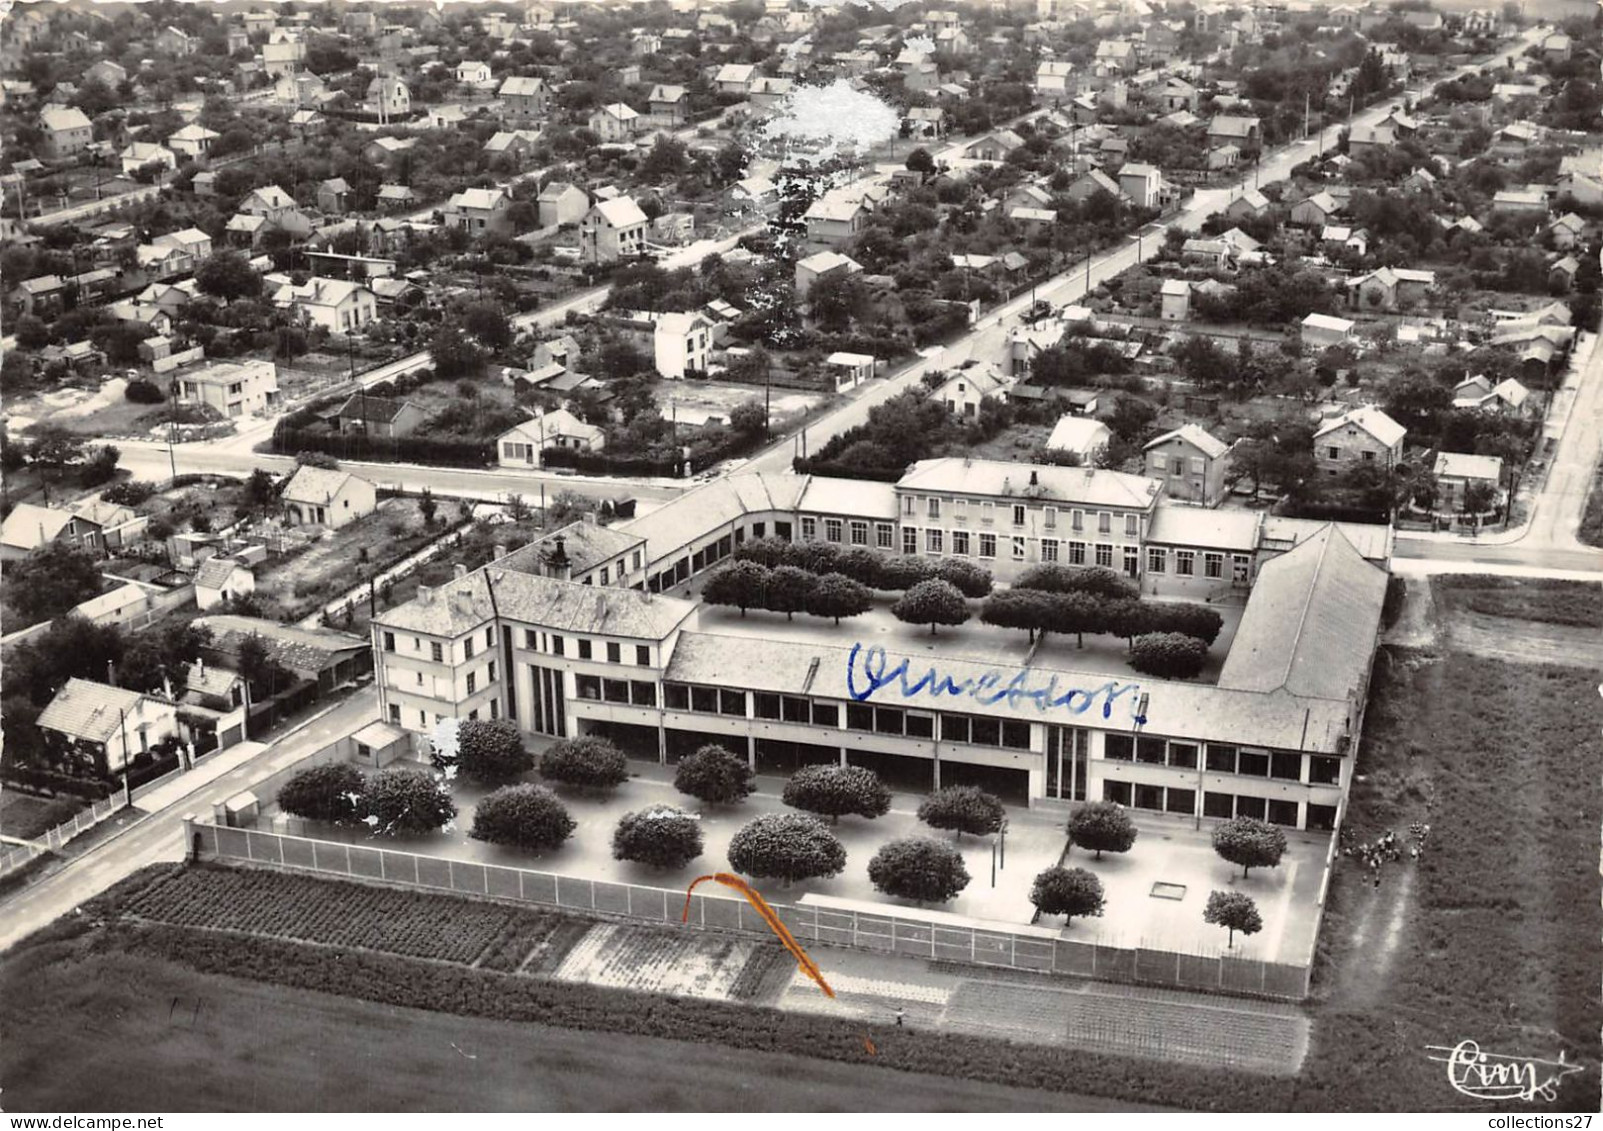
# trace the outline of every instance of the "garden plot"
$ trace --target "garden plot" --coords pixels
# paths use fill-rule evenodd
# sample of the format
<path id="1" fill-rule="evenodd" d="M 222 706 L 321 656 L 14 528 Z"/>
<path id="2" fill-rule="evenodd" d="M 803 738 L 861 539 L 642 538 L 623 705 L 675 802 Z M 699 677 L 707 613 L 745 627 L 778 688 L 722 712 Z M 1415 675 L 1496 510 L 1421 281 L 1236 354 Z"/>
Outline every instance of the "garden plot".
<path id="1" fill-rule="evenodd" d="M 688 933 L 682 938 L 665 937 L 661 932 L 608 923 L 594 927 L 574 946 L 552 976 L 558 980 L 648 992 L 727 1000 L 745 965 L 759 948 L 759 942 Z"/>

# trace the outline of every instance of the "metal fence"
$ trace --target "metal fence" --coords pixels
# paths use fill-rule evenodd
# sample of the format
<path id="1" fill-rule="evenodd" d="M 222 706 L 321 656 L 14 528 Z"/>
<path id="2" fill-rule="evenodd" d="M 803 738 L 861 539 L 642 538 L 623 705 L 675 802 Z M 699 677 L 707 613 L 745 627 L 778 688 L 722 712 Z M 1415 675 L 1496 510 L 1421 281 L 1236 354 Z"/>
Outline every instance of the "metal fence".
<path id="1" fill-rule="evenodd" d="M 58 825 L 26 844 L 8 844 L 0 855 L 0 875 L 4 875 L 46 851 L 58 851 L 76 836 L 94 827 L 124 808 L 123 792 L 119 790 L 109 798 L 93 802 L 90 808 L 76 814 L 69 820 Z"/>
<path id="2" fill-rule="evenodd" d="M 770 905 L 798 940 L 927 959 L 1293 1000 L 1308 996 L 1309 967 L 1219 955 L 1185 954 L 1156 949 L 1115 947 L 1060 938 L 1046 930 L 939 923 L 908 913 L 876 913 L 804 903 Z M 678 922 L 686 913 L 687 897 L 679 891 L 590 879 L 204 823 L 185 822 L 190 851 L 198 858 L 235 860 L 477 896 L 534 903 L 660 923 Z M 688 922 L 697 927 L 768 935 L 767 924 L 743 899 L 697 894 L 688 899 Z"/>

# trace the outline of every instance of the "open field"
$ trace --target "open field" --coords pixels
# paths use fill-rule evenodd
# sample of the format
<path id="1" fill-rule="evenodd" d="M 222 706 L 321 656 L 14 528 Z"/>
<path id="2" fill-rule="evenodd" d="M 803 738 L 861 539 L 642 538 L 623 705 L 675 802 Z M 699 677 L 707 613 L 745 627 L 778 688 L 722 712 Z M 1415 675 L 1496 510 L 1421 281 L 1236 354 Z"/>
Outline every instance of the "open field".
<path id="1" fill-rule="evenodd" d="M 1567 1079 L 1559 1102 L 1542 1110 L 1596 1110 L 1598 1093 L 1599 1021 L 1595 954 L 1601 930 L 1596 838 L 1603 807 L 1596 769 L 1597 675 L 1590 667 L 1511 663 L 1446 647 L 1439 654 L 1403 649 L 1381 653 L 1346 826 L 1359 843 L 1422 821 L 1432 830 L 1422 858 L 1386 866 L 1377 887 L 1351 861 L 1338 868 L 1330 896 L 1315 991 L 1320 997 L 1310 1071 L 1330 1086 L 1340 1079 L 1360 1081 L 1368 1105 L 1387 1109 L 1475 1107 L 1448 1087 L 1442 1067 L 1425 1059 L 1424 1047 L 1475 1039 L 1483 1049 L 1587 1064 L 1587 1071 Z M 1546 627 L 1512 620 L 1516 612 L 1550 623 L 1595 589 L 1564 581 L 1505 588 L 1506 604 L 1482 595 L 1478 607 L 1503 610 L 1514 630 Z M 1451 595 L 1462 587 L 1436 590 L 1448 641 L 1455 629 Z M 1496 594 L 1501 582 L 1475 591 Z"/>
<path id="2" fill-rule="evenodd" d="M 90 1107 L 121 1110 L 240 1111 L 506 1111 L 657 1110 L 704 1111 L 1041 1111 L 1134 1110 L 1118 1101 L 1006 1087 L 957 1078 L 889 1071 L 875 1066 L 600 1031 L 582 1031 L 415 1009 L 195 972 L 157 959 L 110 953 L 59 965 L 12 962 L 12 978 L 31 966 L 28 997 L 6 992 L 6 1040 L 0 1063 L 9 1111 L 43 1111 Z M 98 1063 L 91 1081 L 74 1067 Z M 14 1036 L 24 1025 L 31 1036 L 25 1043 Z"/>

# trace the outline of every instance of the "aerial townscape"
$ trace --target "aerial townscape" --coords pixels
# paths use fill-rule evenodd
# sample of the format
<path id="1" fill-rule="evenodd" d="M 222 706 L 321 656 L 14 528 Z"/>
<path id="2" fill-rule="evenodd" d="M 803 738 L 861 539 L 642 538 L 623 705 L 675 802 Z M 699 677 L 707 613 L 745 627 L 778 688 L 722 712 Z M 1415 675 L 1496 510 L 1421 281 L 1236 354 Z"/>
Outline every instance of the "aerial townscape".
<path id="1" fill-rule="evenodd" d="M 0 1081 L 7 1112 L 174 1112 L 838 1111 L 1595 1112 L 1603 1101 L 1601 689 L 1603 666 L 1603 6 L 1566 0 L 1471 8 L 1454 0 L 554 0 L 424 3 L 18 0 L 0 20 Z"/>

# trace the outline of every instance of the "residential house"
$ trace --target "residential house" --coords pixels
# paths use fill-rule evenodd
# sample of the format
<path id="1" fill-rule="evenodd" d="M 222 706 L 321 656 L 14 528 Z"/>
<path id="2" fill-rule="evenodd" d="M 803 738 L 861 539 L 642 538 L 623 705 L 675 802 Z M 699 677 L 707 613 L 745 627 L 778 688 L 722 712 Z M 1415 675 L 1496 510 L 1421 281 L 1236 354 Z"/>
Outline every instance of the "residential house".
<path id="1" fill-rule="evenodd" d="M 1348 305 L 1354 309 L 1389 312 L 1414 308 L 1426 301 L 1429 292 L 1435 285 L 1435 271 L 1384 267 L 1347 280 Z"/>
<path id="2" fill-rule="evenodd" d="M 1117 199 L 1125 199 L 1124 193 L 1118 182 L 1114 180 L 1099 168 L 1092 168 L 1075 178 L 1065 191 L 1065 195 L 1077 202 L 1082 202 L 1098 192 L 1105 192 Z"/>
<path id="3" fill-rule="evenodd" d="M 363 284 L 346 280 L 313 276 L 304 284 L 298 286 L 290 282 L 279 287 L 273 297 L 275 306 L 291 309 L 309 324 L 323 327 L 333 333 L 353 333 L 377 319 L 377 300 L 372 290 Z"/>
<path id="4" fill-rule="evenodd" d="M 837 392 L 843 392 L 859 386 L 875 376 L 877 360 L 872 355 L 843 351 L 836 351 L 827 356 L 824 363 L 826 370 L 832 377 L 832 384 Z"/>
<path id="5" fill-rule="evenodd" d="M 1376 406 L 1356 408 L 1328 421 L 1316 430 L 1314 438 L 1315 458 L 1320 471 L 1332 477 L 1354 467 L 1370 463 L 1384 471 L 1392 471 L 1401 460 L 1406 430 Z"/>
<path id="6" fill-rule="evenodd" d="M 241 362 L 219 364 L 215 363 L 182 373 L 174 379 L 178 401 L 187 404 L 206 404 L 226 417 L 265 414 L 268 409 L 277 407 L 279 394 L 276 366 L 272 361 L 249 360 Z"/>
<path id="7" fill-rule="evenodd" d="M 1261 123 L 1258 117 L 1220 114 L 1211 119 L 1208 126 L 1208 141 L 1211 147 L 1233 144 L 1243 153 L 1251 152 L 1261 147 Z"/>
<path id="8" fill-rule="evenodd" d="M 804 302 L 816 280 L 837 274 L 848 275 L 857 274 L 863 271 L 862 266 L 847 256 L 832 250 L 824 250 L 798 260 L 794 272 L 794 292 L 797 302 Z"/>
<path id="9" fill-rule="evenodd" d="M 509 233 L 511 224 L 508 214 L 512 201 L 506 189 L 499 186 L 487 189 L 468 189 L 451 196 L 443 210 L 445 223 L 450 226 L 462 228 L 476 236 L 488 232 Z"/>
<path id="10" fill-rule="evenodd" d="M 589 127 L 603 143 L 616 143 L 628 141 L 638 129 L 639 114 L 625 103 L 619 102 L 602 106 L 591 113 L 588 120 Z"/>
<path id="11" fill-rule="evenodd" d="M 169 700 L 73 676 L 65 683 L 35 720 L 39 728 L 90 754 L 100 772 L 113 775 L 130 769 L 134 757 L 149 754 L 158 746 L 180 736 L 176 705 Z"/>
<path id="12" fill-rule="evenodd" d="M 1494 213 L 1499 212 L 1536 218 L 1545 217 L 1548 210 L 1546 195 L 1540 191 L 1525 189 L 1506 189 L 1494 193 L 1491 208 Z"/>
<path id="13" fill-rule="evenodd" d="M 1273 203 L 1263 193 L 1256 189 L 1248 189 L 1228 204 L 1224 210 L 1224 215 L 1228 218 L 1234 220 L 1256 219 L 1269 213 Z"/>
<path id="14" fill-rule="evenodd" d="M 728 94 L 749 95 L 758 70 L 755 64 L 731 64 L 723 64 L 713 76 L 713 82 L 719 92 Z"/>
<path id="15" fill-rule="evenodd" d="M 377 506 L 376 491 L 371 483 L 347 471 L 301 465 L 281 491 L 280 502 L 284 506 L 287 520 L 298 525 L 317 525 L 336 530 L 373 513 Z"/>
<path id="16" fill-rule="evenodd" d="M 1466 492 L 1471 483 L 1483 483 L 1492 490 L 1494 501 L 1500 497 L 1503 473 L 1503 460 L 1498 457 L 1442 451 L 1437 453 L 1432 470 L 1437 482 L 1438 494 L 1436 509 L 1440 511 L 1457 512 L 1464 510 Z"/>
<path id="17" fill-rule="evenodd" d="M 566 181 L 551 181 L 540 193 L 537 199 L 540 226 L 544 228 L 581 222 L 590 206 L 589 197 L 583 190 Z"/>
<path id="18" fill-rule="evenodd" d="M 159 144 L 143 142 L 133 142 L 119 153 L 119 160 L 124 174 L 130 176 L 146 166 L 154 165 L 163 170 L 172 170 L 176 168 L 177 159 L 173 151 Z"/>
<path id="19" fill-rule="evenodd" d="M 19 314 L 29 315 L 51 322 L 64 310 L 68 289 L 66 282 L 59 275 L 45 275 L 21 281 L 11 292 L 11 306 Z"/>
<path id="20" fill-rule="evenodd" d="M 323 628 L 308 629 L 259 618 L 226 614 L 201 617 L 193 623 L 211 633 L 211 642 L 201 650 L 205 663 L 237 671 L 246 641 L 257 640 L 275 665 L 288 671 L 293 685 L 306 688 L 311 700 L 328 694 L 340 687 L 352 685 L 372 669 L 372 649 L 368 640 L 345 633 Z M 258 701 L 274 692 L 272 687 L 256 687 Z"/>
<path id="21" fill-rule="evenodd" d="M 1122 192 L 1139 208 L 1159 207 L 1162 182 L 1161 172 L 1152 165 L 1141 163 L 1128 163 L 1119 168 L 1118 181 Z"/>
<path id="22" fill-rule="evenodd" d="M 1573 212 L 1568 212 L 1549 223 L 1549 230 L 1552 235 L 1553 246 L 1561 250 L 1575 249 L 1580 242 L 1585 230 L 1586 222 Z"/>
<path id="23" fill-rule="evenodd" d="M 684 86 L 667 84 L 658 84 L 653 86 L 648 95 L 648 107 L 650 116 L 655 124 L 672 128 L 682 127 L 688 121 L 688 90 Z"/>
<path id="24" fill-rule="evenodd" d="M 93 141 L 93 125 L 87 116 L 76 107 L 48 106 L 40 113 L 39 128 L 43 136 L 43 151 L 47 157 L 58 159 L 70 157 L 87 150 Z"/>
<path id="25" fill-rule="evenodd" d="M 793 87 L 793 79 L 786 77 L 760 76 L 753 80 L 748 98 L 753 109 L 757 111 L 772 111 L 778 108 L 790 94 Z"/>
<path id="26" fill-rule="evenodd" d="M 334 178 L 321 182 L 317 188 L 316 199 L 318 209 L 326 214 L 341 215 L 347 211 L 350 192 L 350 187 L 344 178 Z"/>
<path id="27" fill-rule="evenodd" d="M 1341 207 L 1333 196 L 1327 191 L 1321 191 L 1293 205 L 1290 214 L 1290 223 L 1296 226 L 1323 229 L 1340 213 Z"/>
<path id="28" fill-rule="evenodd" d="M 238 558 L 229 556 L 213 556 L 202 562 L 193 579 L 197 607 L 203 612 L 225 603 L 255 592 L 255 576 L 250 566 Z"/>
<path id="29" fill-rule="evenodd" d="M 928 140 L 938 139 L 945 133 L 946 123 L 945 109 L 937 106 L 932 107 L 911 107 L 903 118 L 903 126 L 909 138 Z"/>
<path id="30" fill-rule="evenodd" d="M 362 106 L 364 112 L 377 118 L 381 125 L 409 118 L 412 112 L 411 92 L 407 84 L 393 74 L 379 74 L 372 79 L 368 86 Z"/>
<path id="31" fill-rule="evenodd" d="M 1573 43 L 1569 36 L 1561 32 L 1555 32 L 1543 38 L 1539 43 L 1539 47 L 1546 60 L 1559 62 L 1568 61 L 1573 51 Z"/>
<path id="32" fill-rule="evenodd" d="M 1164 83 L 1156 96 L 1165 110 L 1171 112 L 1184 110 L 1193 113 L 1197 110 L 1200 95 L 1196 86 L 1179 77 L 1170 77 Z"/>
<path id="33" fill-rule="evenodd" d="M 597 201 L 583 216 L 580 229 L 581 257 L 588 263 L 609 263 L 643 254 L 645 247 L 645 235 L 649 222 L 637 203 L 630 197 L 620 196 L 612 199 Z"/>
<path id="34" fill-rule="evenodd" d="M 807 244 L 827 248 L 839 247 L 854 241 L 866 224 L 867 208 L 863 200 L 847 198 L 831 192 L 814 201 L 803 215 L 807 228 Z"/>
<path id="35" fill-rule="evenodd" d="M 194 54 L 200 49 L 200 40 L 176 27 L 168 26 L 156 34 L 153 43 L 156 51 L 162 55 L 182 57 Z"/>
<path id="36" fill-rule="evenodd" d="M 1077 458 L 1078 466 L 1092 467 L 1099 453 L 1105 452 L 1113 438 L 1112 430 L 1100 420 L 1068 412 L 1057 421 L 1045 444 L 1046 450 L 1065 453 Z"/>
<path id="37" fill-rule="evenodd" d="M 1353 126 L 1349 135 L 1349 156 L 1355 159 L 1362 159 L 1373 154 L 1396 147 L 1398 139 L 1396 130 L 1384 124 L 1367 125 L 1360 123 Z"/>
<path id="38" fill-rule="evenodd" d="M 969 160 L 995 162 L 1005 161 L 1010 154 L 1024 144 L 1022 137 L 1012 130 L 1000 130 L 988 134 L 968 144 L 963 151 L 963 156 Z"/>
<path id="39" fill-rule="evenodd" d="M 498 98 L 503 102 L 505 115 L 509 118 L 524 124 L 532 124 L 544 119 L 549 111 L 551 92 L 544 79 L 537 76 L 511 76 L 504 79 L 497 93 Z"/>
<path id="40" fill-rule="evenodd" d="M 305 42 L 298 38 L 281 37 L 275 34 L 272 40 L 262 47 L 261 58 L 263 70 L 270 76 L 283 76 L 292 74 L 304 63 L 307 48 Z"/>
<path id="41" fill-rule="evenodd" d="M 1171 499 L 1212 507 L 1217 506 L 1229 492 L 1232 448 L 1197 424 L 1187 424 L 1150 440 L 1143 448 L 1145 475 L 1165 481 L 1165 495 Z"/>
<path id="42" fill-rule="evenodd" d="M 520 468 L 539 469 L 543 466 L 542 453 L 548 446 L 586 452 L 601 452 L 605 446 L 605 433 L 601 428 L 583 422 L 567 409 L 557 409 L 515 426 L 497 438 L 498 465 L 504 468 Z"/>
<path id="43" fill-rule="evenodd" d="M 977 419 L 983 412 L 984 401 L 989 398 L 998 404 L 1005 400 L 1015 381 L 1001 373 L 994 365 L 972 361 L 953 373 L 931 391 L 929 399 L 941 404 L 952 414 L 967 419 Z"/>
<path id="44" fill-rule="evenodd" d="M 381 211 L 394 212 L 410 208 L 416 204 L 416 195 L 412 187 L 396 184 L 382 184 L 377 192 L 376 203 Z"/>
<path id="45" fill-rule="evenodd" d="M 212 145 L 221 135 L 196 123 L 191 123 L 178 130 L 168 137 L 166 144 L 177 155 L 194 159 L 203 159 L 210 151 Z"/>
<path id="46" fill-rule="evenodd" d="M 97 82 L 115 94 L 128 78 L 128 71 L 114 60 L 104 59 L 96 62 L 84 71 L 84 82 Z"/>
<path id="47" fill-rule="evenodd" d="M 655 368 L 661 377 L 673 379 L 683 378 L 692 373 L 706 373 L 709 367 L 712 338 L 712 322 L 703 314 L 697 311 L 660 313 L 655 319 L 653 341 Z"/>
<path id="48" fill-rule="evenodd" d="M 358 392 L 350 397 L 335 413 L 336 426 L 341 433 L 365 435 L 371 437 L 392 439 L 411 435 L 428 419 L 422 408 L 408 400 L 375 396 L 364 392 Z"/>
<path id="49" fill-rule="evenodd" d="M 1073 80 L 1073 64 L 1065 60 L 1045 59 L 1038 64 L 1033 87 L 1038 97 L 1048 100 L 1066 98 L 1074 93 Z"/>
<path id="50" fill-rule="evenodd" d="M 458 84 L 472 86 L 486 86 L 493 85 L 492 71 L 489 65 L 483 61 L 473 60 L 463 60 L 457 64 L 454 72 L 455 80 Z"/>
<path id="51" fill-rule="evenodd" d="M 0 560 L 17 560 L 58 541 L 72 545 L 97 556 L 108 553 L 108 530 L 132 521 L 134 516 L 125 507 L 98 513 L 92 508 L 68 509 L 19 502 L 0 524 Z"/>
<path id="52" fill-rule="evenodd" d="M 390 137 L 381 137 L 367 144 L 363 150 L 363 157 L 374 164 L 388 164 L 416 146 L 417 139 L 413 137 L 402 138 Z"/>
<path id="53" fill-rule="evenodd" d="M 1603 205 L 1603 154 L 1594 149 L 1581 154 L 1564 156 L 1561 161 L 1560 172 L 1555 185 L 1555 197 L 1562 202 L 1566 197 L 1577 204 L 1594 206 Z"/>
<path id="54" fill-rule="evenodd" d="M 1563 293 L 1573 288 L 1580 263 L 1574 256 L 1566 255 L 1554 261 L 1549 267 L 1548 283 L 1550 292 Z"/>

